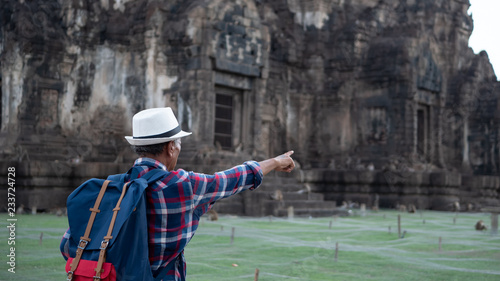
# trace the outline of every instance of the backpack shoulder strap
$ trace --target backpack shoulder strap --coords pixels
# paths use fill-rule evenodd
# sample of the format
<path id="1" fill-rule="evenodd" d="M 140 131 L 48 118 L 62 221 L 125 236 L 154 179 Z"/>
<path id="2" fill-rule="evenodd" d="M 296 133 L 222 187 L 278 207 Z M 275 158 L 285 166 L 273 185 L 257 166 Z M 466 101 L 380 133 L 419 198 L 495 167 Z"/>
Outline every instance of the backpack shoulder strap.
<path id="1" fill-rule="evenodd" d="M 141 178 L 145 179 L 148 183 L 149 184 L 155 182 L 165 176 L 168 172 L 165 171 L 165 170 L 158 168 L 152 170 L 147 173 L 142 177 Z"/>
<path id="2" fill-rule="evenodd" d="M 150 171 L 140 178 L 146 179 L 145 180 L 149 183 L 147 184 L 154 182 L 158 180 L 167 174 L 168 172 L 162 169 L 158 168 Z M 126 175 L 130 173 L 130 170 L 129 172 L 121 174 L 117 174 L 108 176 L 107 180 L 120 182 L 124 182 L 125 180 Z M 134 178 L 130 179 L 133 180 L 133 179 Z"/>
<path id="3" fill-rule="evenodd" d="M 72 280 L 73 274 L 76 270 L 84 250 L 90 240 L 89 236 L 96 216 L 96 214 L 100 212 L 99 207 L 105 192 L 110 181 L 106 180 L 103 184 L 96 200 L 93 208 L 90 208 L 91 214 L 84 234 L 81 238 L 77 249 L 75 258 L 70 266 L 70 270 L 68 273 L 67 280 Z"/>
<path id="4" fill-rule="evenodd" d="M 125 178 L 127 173 L 122 173 L 124 174 L 120 174 L 110 175 L 108 176 L 107 180 L 113 181 L 124 182 Z"/>
<path id="5" fill-rule="evenodd" d="M 126 183 L 123 187 L 121 195 L 114 209 L 113 210 L 113 214 L 108 230 L 107 234 L 104 238 L 104 239 L 101 243 L 100 252 L 98 261 L 97 266 L 95 270 L 96 274 L 94 278 L 95 280 L 96 276 L 100 280 L 100 276 L 103 265 L 105 261 L 106 251 L 107 246 L 108 248 L 109 242 L 112 238 L 113 238 L 112 233 L 116 220 L 117 215 L 123 198 L 127 190 L 127 185 L 130 183 Z"/>

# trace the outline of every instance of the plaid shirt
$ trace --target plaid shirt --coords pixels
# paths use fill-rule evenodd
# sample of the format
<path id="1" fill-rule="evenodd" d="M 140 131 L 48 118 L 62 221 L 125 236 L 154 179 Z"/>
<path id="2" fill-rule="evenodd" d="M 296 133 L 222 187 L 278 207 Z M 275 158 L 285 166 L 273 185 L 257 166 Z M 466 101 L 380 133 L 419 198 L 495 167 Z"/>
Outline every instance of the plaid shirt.
<path id="1" fill-rule="evenodd" d="M 186 268 L 183 250 L 194 235 L 201 216 L 209 210 L 215 201 L 238 193 L 247 189 L 255 189 L 261 184 L 263 175 L 259 164 L 254 161 L 249 161 L 225 171 L 209 175 L 185 171 L 181 169 L 169 172 L 164 178 L 151 185 L 146 189 L 149 241 L 149 258 L 154 277 L 158 274 L 163 267 L 174 262 L 175 266 L 167 273 L 166 280 L 185 280 Z M 165 165 L 153 159 L 147 158 L 138 158 L 129 173 L 127 180 L 141 177 L 151 170 L 158 168 L 168 171 Z M 61 249 L 63 256 L 67 257 L 66 240 L 70 237 L 69 230 L 63 237 L 61 244 Z"/>

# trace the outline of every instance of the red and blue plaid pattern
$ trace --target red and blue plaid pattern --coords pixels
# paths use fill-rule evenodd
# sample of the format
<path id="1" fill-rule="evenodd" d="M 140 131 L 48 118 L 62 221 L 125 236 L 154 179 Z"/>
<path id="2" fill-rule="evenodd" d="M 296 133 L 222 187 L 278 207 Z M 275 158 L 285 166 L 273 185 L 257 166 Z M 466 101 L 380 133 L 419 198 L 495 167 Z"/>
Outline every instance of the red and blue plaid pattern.
<path id="1" fill-rule="evenodd" d="M 249 161 L 230 169 L 210 175 L 185 171 L 181 169 L 170 172 L 162 179 L 149 186 L 146 190 L 149 242 L 149 258 L 154 277 L 165 265 L 175 262 L 175 270 L 169 271 L 165 279 L 176 278 L 171 280 L 185 280 L 186 268 L 183 250 L 195 233 L 201 216 L 209 210 L 215 201 L 238 193 L 247 189 L 255 189 L 261 184 L 263 176 L 261 169 L 258 163 L 254 161 Z M 162 169 L 167 171 L 167 167 L 158 161 L 148 158 L 138 158 L 129 173 L 127 180 L 139 178 L 153 169 Z M 63 251 L 65 242 L 69 237 L 69 233 L 65 233 L 60 249 Z"/>

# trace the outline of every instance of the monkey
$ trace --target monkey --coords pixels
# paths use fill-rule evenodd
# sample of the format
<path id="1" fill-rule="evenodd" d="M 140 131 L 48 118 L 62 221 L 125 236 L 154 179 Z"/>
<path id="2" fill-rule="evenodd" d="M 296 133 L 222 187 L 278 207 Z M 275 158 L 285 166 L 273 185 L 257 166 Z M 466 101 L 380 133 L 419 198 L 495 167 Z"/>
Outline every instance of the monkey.
<path id="1" fill-rule="evenodd" d="M 272 199 L 278 201 L 283 201 L 283 195 L 281 190 L 276 190 L 271 196 Z"/>
<path id="2" fill-rule="evenodd" d="M 346 201 L 343 201 L 341 206 L 339 208 L 343 209 L 347 209 L 348 207 L 348 205 Z"/>
<path id="3" fill-rule="evenodd" d="M 408 212 L 411 213 L 416 213 L 417 211 L 417 209 L 415 205 L 414 204 L 410 204 L 408 207 Z"/>
<path id="4" fill-rule="evenodd" d="M 398 208 L 399 211 L 402 212 L 406 212 L 407 210 L 407 209 L 406 205 L 404 205 L 400 204 Z"/>
<path id="5" fill-rule="evenodd" d="M 474 209 L 474 207 L 472 203 L 468 203 L 467 206 L 467 211 L 473 211 Z"/>
<path id="6" fill-rule="evenodd" d="M 213 209 L 211 209 L 207 212 L 208 220 L 212 221 L 216 221 L 218 220 L 218 216 L 217 212 Z"/>
<path id="7" fill-rule="evenodd" d="M 483 220 L 480 220 L 476 223 L 475 228 L 476 230 L 480 231 L 487 230 L 487 227 L 484 225 Z"/>
<path id="8" fill-rule="evenodd" d="M 277 190 L 272 194 L 271 195 L 271 199 L 278 201 L 279 201 L 279 205 L 280 207 L 284 207 L 285 203 L 283 199 L 283 194 L 281 190 Z"/>
<path id="9" fill-rule="evenodd" d="M 25 212 L 24 207 L 26 207 L 22 204 L 17 208 L 16 213 L 19 214 L 24 214 Z"/>
<path id="10" fill-rule="evenodd" d="M 352 209 L 356 209 L 360 208 L 360 204 L 358 202 L 354 202 L 350 201 L 348 203 L 349 208 Z"/>

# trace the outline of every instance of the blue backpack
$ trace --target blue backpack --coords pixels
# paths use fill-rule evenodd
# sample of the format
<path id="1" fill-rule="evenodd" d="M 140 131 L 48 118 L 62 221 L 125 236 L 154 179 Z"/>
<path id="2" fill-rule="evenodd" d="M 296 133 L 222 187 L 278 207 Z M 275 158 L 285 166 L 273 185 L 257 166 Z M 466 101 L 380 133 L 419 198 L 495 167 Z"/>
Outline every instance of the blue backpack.
<path id="1" fill-rule="evenodd" d="M 85 182 L 69 195 L 67 202 L 68 219 L 71 236 L 68 242 L 70 257 L 65 265 L 69 280 L 77 281 L 82 280 L 161 280 L 165 275 L 171 266 L 166 266 L 155 279 L 152 274 L 149 261 L 148 248 L 148 227 L 147 223 L 145 190 L 149 185 L 165 176 L 166 172 L 160 169 L 155 169 L 140 178 L 124 183 L 126 174 L 122 174 L 109 176 L 107 180 L 97 179 L 91 179 Z"/>

